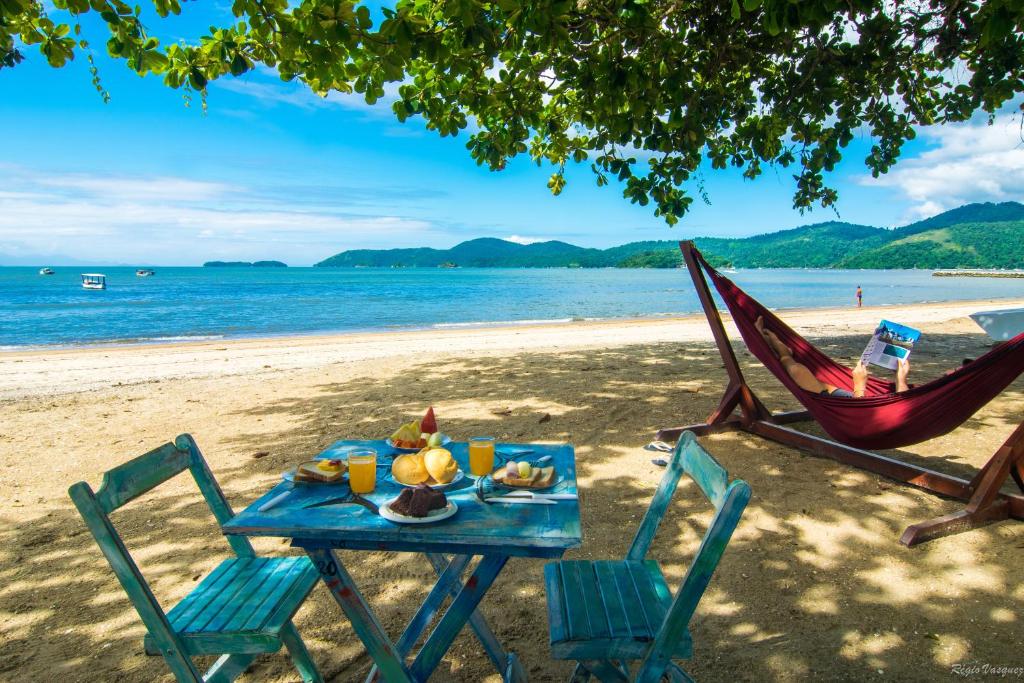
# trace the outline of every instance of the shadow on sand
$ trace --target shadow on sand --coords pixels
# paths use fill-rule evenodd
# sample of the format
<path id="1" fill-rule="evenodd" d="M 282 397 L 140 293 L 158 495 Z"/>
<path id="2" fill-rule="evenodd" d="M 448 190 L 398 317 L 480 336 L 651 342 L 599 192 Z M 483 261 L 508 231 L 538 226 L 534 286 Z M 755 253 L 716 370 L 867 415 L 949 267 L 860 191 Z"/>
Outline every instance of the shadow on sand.
<path id="1" fill-rule="evenodd" d="M 1024 525 L 1011 521 L 908 550 L 896 542 L 905 525 L 957 509 L 957 504 L 738 432 L 702 440 L 731 473 L 752 483 L 753 499 L 694 622 L 695 658 L 686 668 L 703 681 L 862 680 L 871 677 L 924 681 L 948 678 L 952 664 L 972 661 L 1007 666 L 1022 666 Z M 570 558 L 622 557 L 661 474 L 643 447 L 658 428 L 700 421 L 716 406 L 724 380 L 716 350 L 707 344 L 656 346 L 426 363 L 376 380 L 323 384 L 308 398 L 264 399 L 244 416 L 287 414 L 295 427 L 272 435 L 240 433 L 217 447 L 198 441 L 236 510 L 266 490 L 297 453 L 310 456 L 338 438 L 379 438 L 433 401 L 443 430 L 458 437 L 489 433 L 507 441 L 569 441 L 577 446 L 585 545 Z M 44 517 L 0 530 L 0 609 L 4 643 L 0 677 L 15 677 L 20 670 L 47 671 L 53 681 L 147 681 L 170 677 L 161 660 L 142 655 L 143 628 L 68 499 L 37 502 L 50 510 Z M 161 601 L 169 607 L 228 552 L 191 479 L 183 475 L 115 514 L 114 520 Z M 566 680 L 570 666 L 549 659 L 541 561 L 513 560 L 482 606 L 500 639 L 523 659 L 533 681 Z M 899 453 L 898 457 L 962 475 L 986 460 L 1020 418 L 1022 383 L 1018 382 L 954 434 Z M 395 637 L 434 581 L 426 561 L 412 554 L 348 554 L 350 568 L 387 629 Z M 319 586 L 297 617 L 299 629 L 329 681 L 356 681 L 368 671 L 370 660 L 326 591 Z M 662 562 L 673 585 L 680 579 L 709 518 L 709 508 L 690 482 L 683 482 L 650 554 Z M 915 356 L 914 377 L 925 379 L 985 348 L 978 336 L 932 335 L 927 352 Z M 496 680 L 475 639 L 463 633 L 432 680 Z M 739 358 L 752 384 L 772 409 L 797 408 L 793 399 L 744 351 Z M 284 653 L 260 658 L 246 680 L 295 680 Z M 838 358 L 855 356 L 862 338 L 831 338 L 822 348 Z M 261 552 L 293 553 L 284 542 L 263 539 L 255 544 Z M 228 455 L 270 451 L 260 460 Z M 110 466 L 138 453 L 116 453 Z M 99 473 L 82 473 L 96 486 Z"/>

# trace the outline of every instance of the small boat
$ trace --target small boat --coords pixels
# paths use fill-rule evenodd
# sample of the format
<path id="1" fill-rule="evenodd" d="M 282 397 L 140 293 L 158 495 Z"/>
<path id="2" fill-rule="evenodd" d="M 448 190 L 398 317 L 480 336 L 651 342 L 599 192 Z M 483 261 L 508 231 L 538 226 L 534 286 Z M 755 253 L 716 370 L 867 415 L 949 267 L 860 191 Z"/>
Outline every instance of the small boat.
<path id="1" fill-rule="evenodd" d="M 973 319 L 994 341 L 1005 341 L 1013 338 L 1024 331 L 1024 308 L 984 311 L 971 313 L 969 317 Z"/>
<path id="2" fill-rule="evenodd" d="M 82 274 L 82 287 L 86 289 L 97 290 L 106 290 L 105 274 Z"/>
<path id="3" fill-rule="evenodd" d="M 44 267 L 39 270 L 39 275 L 52 275 L 56 272 L 54 270 L 48 267 Z"/>
<path id="4" fill-rule="evenodd" d="M 155 275 L 155 271 L 148 269 L 136 269 L 136 277 L 149 277 Z"/>

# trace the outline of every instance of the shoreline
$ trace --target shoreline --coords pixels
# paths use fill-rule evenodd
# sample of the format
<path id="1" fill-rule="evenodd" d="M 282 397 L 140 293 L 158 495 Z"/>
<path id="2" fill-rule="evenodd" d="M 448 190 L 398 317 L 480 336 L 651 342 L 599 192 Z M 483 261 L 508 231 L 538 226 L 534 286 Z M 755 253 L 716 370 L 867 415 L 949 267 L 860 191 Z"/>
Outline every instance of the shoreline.
<path id="1" fill-rule="evenodd" d="M 688 312 L 621 317 L 594 317 L 521 320 L 448 322 L 422 326 L 406 326 L 385 328 L 254 334 L 246 334 L 237 336 L 213 334 L 201 335 L 183 335 L 165 338 L 117 339 L 105 341 L 32 345 L 0 345 L 0 362 L 11 355 L 120 350 L 139 348 L 158 349 L 191 346 L 268 342 L 295 343 L 305 341 L 332 341 L 363 337 L 490 330 L 519 330 L 593 324 L 621 324 L 628 325 L 687 321 L 695 317 L 704 317 L 701 310 Z M 989 305 L 1015 307 L 1024 306 L 1024 299 L 1008 297 L 1000 298 L 910 302 L 906 303 L 879 304 L 861 308 L 881 310 L 919 306 L 954 305 Z M 857 307 L 779 307 L 772 310 L 789 314 L 824 313 L 856 311 Z M 725 320 L 730 315 L 723 306 L 720 311 Z"/>
<path id="2" fill-rule="evenodd" d="M 639 318 L 484 327 L 434 329 L 209 340 L 204 341 L 8 351 L 0 353 L 0 401 L 74 393 L 182 378 L 205 378 L 244 375 L 263 375 L 390 358 L 419 357 L 428 360 L 457 357 L 475 358 L 522 352 L 583 350 L 666 343 L 711 343 L 712 339 L 704 314 L 658 318 Z M 813 337 L 860 335 L 866 340 L 882 315 L 918 327 L 963 318 L 963 332 L 984 334 L 966 315 L 995 306 L 1024 307 L 1023 299 L 988 299 L 921 304 L 900 304 L 863 307 L 785 309 L 786 321 L 798 332 Z M 727 315 L 723 316 L 732 337 L 739 338 Z"/>

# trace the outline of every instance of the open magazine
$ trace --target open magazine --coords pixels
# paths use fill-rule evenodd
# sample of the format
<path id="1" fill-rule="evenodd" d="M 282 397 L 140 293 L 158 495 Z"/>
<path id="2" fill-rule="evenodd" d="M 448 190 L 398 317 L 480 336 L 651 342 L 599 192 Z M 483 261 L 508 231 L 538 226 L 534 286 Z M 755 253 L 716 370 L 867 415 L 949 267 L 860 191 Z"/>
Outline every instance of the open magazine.
<path id="1" fill-rule="evenodd" d="M 886 320 L 882 320 L 877 327 L 860 360 L 866 365 L 870 364 L 891 370 L 895 370 L 898 366 L 899 361 L 909 358 L 910 353 L 921 334 L 919 330 Z"/>

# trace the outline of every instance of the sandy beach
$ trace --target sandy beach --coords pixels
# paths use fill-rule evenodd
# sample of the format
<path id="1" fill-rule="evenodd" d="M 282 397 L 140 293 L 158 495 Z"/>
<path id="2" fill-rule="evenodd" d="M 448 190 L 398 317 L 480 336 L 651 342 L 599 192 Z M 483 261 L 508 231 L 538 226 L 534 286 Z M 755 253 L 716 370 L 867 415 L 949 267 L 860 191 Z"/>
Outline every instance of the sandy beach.
<path id="1" fill-rule="evenodd" d="M 83 479 L 97 488 L 102 471 L 187 432 L 193 434 L 236 511 L 277 483 L 281 471 L 341 438 L 380 438 L 433 404 L 443 431 L 459 439 L 486 432 L 506 441 L 570 442 L 576 445 L 585 543 L 571 558 L 621 557 L 662 473 L 643 449 L 658 428 L 699 422 L 716 406 L 726 380 L 703 315 L 680 318 L 246 340 L 0 353 L 0 481 L 6 502 L 0 518 L 0 680 L 172 681 L 163 660 L 142 654 L 144 628 L 66 495 L 68 485 Z M 909 549 L 896 542 L 906 525 L 960 509 L 960 504 L 743 434 L 723 434 L 703 441 L 732 474 L 751 482 L 753 498 L 693 623 L 695 655 L 687 667 L 698 681 L 953 680 L 955 664 L 1024 667 L 1024 523 L 1009 521 Z M 168 609 L 229 551 L 190 479 L 180 476 L 117 513 L 114 520 L 162 604 Z M 991 342 L 965 315 L 976 310 L 1024 306 L 1024 301 L 1000 300 L 785 312 L 786 321 L 837 359 L 855 359 L 881 316 L 922 329 L 911 381 L 924 381 L 988 350 Z M 501 640 L 521 657 L 533 681 L 565 680 L 572 667 L 549 658 L 541 561 L 512 560 L 481 606 Z M 1019 380 L 953 434 L 899 451 L 897 456 L 961 476 L 986 461 L 1024 416 L 1024 380 Z M 431 569 L 418 555 L 347 553 L 346 562 L 391 635 L 395 638 L 433 583 Z M 328 681 L 356 681 L 367 673 L 371 661 L 327 590 L 319 585 L 295 621 Z M 685 571 L 710 515 L 692 484 L 681 485 L 652 550 L 674 587 Z M 499 681 L 475 639 L 462 633 L 431 681 Z M 770 408 L 796 408 L 796 401 L 744 350 L 743 370 Z M 243 681 L 291 681 L 297 678 L 286 655 L 262 656 Z M 259 552 L 294 553 L 280 541 L 260 540 Z"/>

